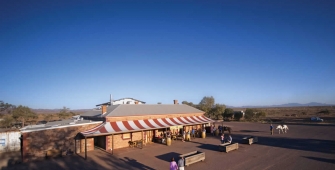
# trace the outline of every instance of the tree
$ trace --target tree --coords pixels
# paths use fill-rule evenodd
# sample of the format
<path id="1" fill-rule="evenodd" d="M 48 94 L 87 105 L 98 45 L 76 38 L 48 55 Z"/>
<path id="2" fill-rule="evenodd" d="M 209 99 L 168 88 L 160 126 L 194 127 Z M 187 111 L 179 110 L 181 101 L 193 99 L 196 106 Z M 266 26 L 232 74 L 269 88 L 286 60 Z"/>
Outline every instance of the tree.
<path id="1" fill-rule="evenodd" d="M 1 99 L 0 101 L 0 112 L 7 111 L 7 113 L 11 113 L 12 110 L 15 109 L 15 105 L 13 105 L 8 103 L 4 103 Z"/>
<path id="2" fill-rule="evenodd" d="M 20 121 L 22 123 L 22 127 L 24 127 L 25 123 L 26 122 L 32 119 L 32 120 L 37 119 L 37 114 L 33 112 L 32 112 L 30 108 L 26 106 L 19 105 L 18 107 L 13 110 L 13 117 L 16 121 Z"/>
<path id="3" fill-rule="evenodd" d="M 207 113 L 209 113 L 213 107 L 215 103 L 215 100 L 213 96 L 207 97 L 209 96 L 205 96 L 200 102 L 198 106 L 199 109 Z"/>
<path id="4" fill-rule="evenodd" d="M 48 122 L 52 120 L 53 118 L 53 114 L 45 114 L 44 116 L 44 120 Z"/>
<path id="5" fill-rule="evenodd" d="M 234 114 L 234 110 L 230 108 L 226 108 L 224 111 L 223 116 L 225 118 L 232 118 Z"/>
<path id="6" fill-rule="evenodd" d="M 211 117 L 214 117 L 216 119 L 222 119 L 223 116 L 222 116 L 225 110 L 226 106 L 222 104 L 215 104 L 215 107 L 211 109 L 210 114 L 211 112 Z"/>
<path id="7" fill-rule="evenodd" d="M 243 117 L 243 113 L 241 112 L 235 112 L 234 115 L 234 119 L 238 121 Z"/>
<path id="8" fill-rule="evenodd" d="M 247 108 L 245 112 L 245 119 L 250 120 L 254 117 L 255 113 L 254 114 L 255 110 L 253 109 Z"/>
<path id="9" fill-rule="evenodd" d="M 192 107 L 196 107 L 196 105 L 191 102 L 183 101 L 182 100 L 182 104 L 184 104 Z"/>
<path id="10" fill-rule="evenodd" d="M 258 120 L 258 118 L 262 118 L 266 117 L 266 113 L 264 111 L 260 111 L 256 113 L 255 116 Z"/>
<path id="11" fill-rule="evenodd" d="M 2 126 L 6 128 L 11 127 L 13 122 L 14 122 L 14 120 L 12 116 L 13 115 L 6 115 L 1 122 Z"/>
<path id="12" fill-rule="evenodd" d="M 70 109 L 64 106 L 63 109 L 60 110 L 60 113 L 58 113 L 59 118 L 61 119 L 65 119 L 70 116 L 70 113 L 68 113 L 68 109 L 69 111 Z"/>

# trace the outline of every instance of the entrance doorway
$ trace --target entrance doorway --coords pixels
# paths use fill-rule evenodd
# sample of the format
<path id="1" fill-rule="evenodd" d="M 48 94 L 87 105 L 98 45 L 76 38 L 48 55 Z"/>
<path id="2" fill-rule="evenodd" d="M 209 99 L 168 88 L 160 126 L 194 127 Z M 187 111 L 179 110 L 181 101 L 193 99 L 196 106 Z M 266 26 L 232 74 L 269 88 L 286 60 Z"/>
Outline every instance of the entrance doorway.
<path id="1" fill-rule="evenodd" d="M 94 147 L 97 147 L 105 150 L 106 148 L 106 136 L 97 136 L 95 137 L 94 138 Z"/>

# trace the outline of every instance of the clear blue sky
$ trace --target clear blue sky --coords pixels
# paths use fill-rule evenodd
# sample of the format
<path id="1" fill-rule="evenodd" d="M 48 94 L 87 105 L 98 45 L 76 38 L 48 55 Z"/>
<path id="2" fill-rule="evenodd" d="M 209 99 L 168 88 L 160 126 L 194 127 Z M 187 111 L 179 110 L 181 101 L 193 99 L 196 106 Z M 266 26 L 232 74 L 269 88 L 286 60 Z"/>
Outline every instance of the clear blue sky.
<path id="1" fill-rule="evenodd" d="M 0 1 L 0 53 L 1 59 L 0 100 L 17 105 L 21 104 L 33 108 L 55 109 L 66 106 L 72 109 L 86 109 L 109 100 L 109 94 L 113 94 L 114 99 L 132 97 L 153 104 L 160 102 L 171 105 L 175 99 L 198 103 L 205 96 L 213 96 L 217 103 L 235 106 L 252 105 L 268 105 L 295 102 L 301 103 L 316 102 L 335 104 L 335 1 L 295 0 L 229 1 L 222 0 L 214 1 L 68 1 L 53 0 L 32 1 Z"/>

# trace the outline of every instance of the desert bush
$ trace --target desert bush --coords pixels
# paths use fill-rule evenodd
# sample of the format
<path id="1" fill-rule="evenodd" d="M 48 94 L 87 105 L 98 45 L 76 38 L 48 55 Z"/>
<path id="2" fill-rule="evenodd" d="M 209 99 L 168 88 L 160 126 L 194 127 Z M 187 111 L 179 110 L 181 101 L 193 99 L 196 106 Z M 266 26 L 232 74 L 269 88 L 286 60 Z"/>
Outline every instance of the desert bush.
<path id="1" fill-rule="evenodd" d="M 325 109 L 318 112 L 318 113 L 322 114 L 329 115 L 330 113 L 328 109 Z"/>
<path id="2" fill-rule="evenodd" d="M 243 113 L 241 112 L 236 113 L 234 115 L 234 119 L 238 121 L 241 121 L 239 120 L 243 117 Z"/>

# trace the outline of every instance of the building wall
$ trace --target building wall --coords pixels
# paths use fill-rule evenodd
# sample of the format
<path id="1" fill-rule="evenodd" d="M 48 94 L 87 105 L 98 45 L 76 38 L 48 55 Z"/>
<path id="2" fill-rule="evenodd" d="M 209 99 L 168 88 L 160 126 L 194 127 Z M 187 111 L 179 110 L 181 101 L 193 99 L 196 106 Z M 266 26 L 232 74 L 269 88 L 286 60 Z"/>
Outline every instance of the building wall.
<path id="1" fill-rule="evenodd" d="M 21 147 L 20 148 L 21 140 L 20 142 L 21 132 L 17 131 L 10 131 L 8 132 L 0 132 L 0 152 L 6 152 L 15 151 L 19 151 Z"/>
<path id="2" fill-rule="evenodd" d="M 166 118 L 182 117 L 195 116 L 201 116 L 204 114 L 202 113 L 189 113 L 185 114 L 173 114 L 157 115 L 151 115 L 135 116 L 118 117 L 106 117 L 106 121 L 109 122 L 120 121 L 137 120 L 149 119 Z"/>
<path id="3" fill-rule="evenodd" d="M 114 101 L 113 100 L 113 105 L 124 104 L 135 104 L 135 101 L 137 100 L 129 99 L 122 99 L 124 100 Z M 144 104 L 142 102 L 138 102 L 138 104 Z M 128 102 L 130 103 L 127 103 Z"/>
<path id="4" fill-rule="evenodd" d="M 85 124 L 77 126 L 69 126 L 61 128 L 50 129 L 37 131 L 27 132 L 22 132 L 22 157 L 23 161 L 27 161 L 45 158 L 47 150 L 60 150 L 65 155 L 68 150 L 75 151 L 75 138 L 79 132 L 85 131 L 94 128 L 101 123 L 95 123 L 93 124 Z M 88 139 L 88 151 L 93 149 L 94 145 L 94 141 L 92 139 Z M 83 144 L 84 140 L 77 140 L 77 148 L 84 148 Z"/>

